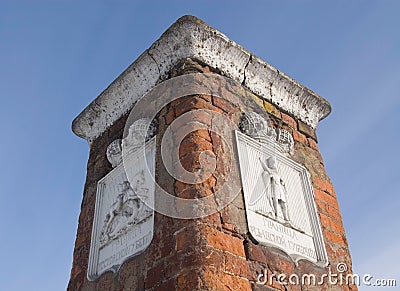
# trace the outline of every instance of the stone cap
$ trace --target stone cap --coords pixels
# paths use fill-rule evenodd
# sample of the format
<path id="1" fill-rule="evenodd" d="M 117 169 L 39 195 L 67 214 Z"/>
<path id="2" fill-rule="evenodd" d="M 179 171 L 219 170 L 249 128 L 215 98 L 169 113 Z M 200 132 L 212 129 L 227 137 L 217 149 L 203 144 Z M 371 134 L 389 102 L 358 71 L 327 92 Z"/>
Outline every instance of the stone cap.
<path id="1" fill-rule="evenodd" d="M 93 101 L 76 117 L 72 124 L 72 129 L 75 134 L 91 142 L 98 137 L 117 120 L 128 112 L 139 98 L 143 96 L 159 83 L 166 79 L 170 70 L 182 59 L 189 58 L 198 60 L 218 70 L 223 74 L 241 83 L 251 91 L 262 98 L 269 101 L 315 129 L 319 121 L 327 116 L 331 111 L 331 106 L 326 100 L 275 68 L 257 57 L 196 17 L 187 15 L 180 18 L 155 42 L 144 52 Z"/>

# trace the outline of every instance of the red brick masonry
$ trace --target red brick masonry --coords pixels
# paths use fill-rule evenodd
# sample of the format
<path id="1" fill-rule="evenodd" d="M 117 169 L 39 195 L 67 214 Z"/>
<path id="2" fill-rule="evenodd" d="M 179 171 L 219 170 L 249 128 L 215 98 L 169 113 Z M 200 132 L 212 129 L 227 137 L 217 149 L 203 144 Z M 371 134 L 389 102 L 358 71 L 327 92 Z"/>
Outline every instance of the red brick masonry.
<path id="1" fill-rule="evenodd" d="M 97 181 L 106 175 L 112 169 L 106 158 L 106 146 L 116 138 L 121 138 L 126 119 L 124 116 L 91 144 L 87 173 L 75 246 L 72 270 L 68 290 L 318 290 L 356 290 L 356 286 L 302 286 L 283 286 L 274 280 L 273 284 L 268 286 L 256 284 L 257 276 L 266 269 L 269 274 L 298 274 L 311 273 L 318 276 L 327 272 L 328 268 L 321 268 L 303 260 L 296 266 L 290 258 L 280 250 L 259 245 L 253 241 L 248 233 L 243 197 L 242 193 L 229 205 L 221 211 L 201 219 L 187 220 L 173 219 L 155 212 L 155 223 L 154 236 L 152 243 L 143 253 L 125 262 L 117 273 L 107 272 L 93 282 L 88 281 L 86 276 L 88 263 Z M 243 111 L 263 108 L 270 116 L 275 126 L 283 128 L 292 133 L 295 141 L 295 151 L 292 158 L 307 168 L 310 172 L 315 194 L 315 199 L 321 222 L 326 247 L 331 268 L 335 272 L 337 263 L 346 263 L 351 273 L 351 260 L 337 200 L 334 189 L 325 171 L 323 161 L 319 151 L 315 131 L 305 124 L 272 104 L 262 100 L 250 92 L 244 90 L 246 96 L 237 104 L 214 96 L 202 95 L 184 97 L 171 103 L 158 114 L 159 123 L 158 136 L 162 136 L 169 124 L 176 118 L 186 112 L 197 109 L 207 109 L 227 115 L 237 124 Z M 186 136 L 180 146 L 179 156 L 184 168 L 189 171 L 195 171 L 199 166 L 199 154 L 206 149 L 215 155 L 217 162 L 216 172 L 206 181 L 200 184 L 188 185 L 175 180 L 167 173 L 162 164 L 161 158 L 157 155 L 156 177 L 158 184 L 171 193 L 183 198 L 205 197 L 212 194 L 223 184 L 225 175 L 229 170 L 227 160 L 229 154 L 217 134 L 204 130 L 198 130 Z M 210 72 L 210 68 L 188 59 L 181 62 L 171 73 L 171 77 L 191 72 Z M 199 119 L 206 125 L 212 121 L 205 112 Z M 158 143 L 158 154 L 161 147 Z"/>

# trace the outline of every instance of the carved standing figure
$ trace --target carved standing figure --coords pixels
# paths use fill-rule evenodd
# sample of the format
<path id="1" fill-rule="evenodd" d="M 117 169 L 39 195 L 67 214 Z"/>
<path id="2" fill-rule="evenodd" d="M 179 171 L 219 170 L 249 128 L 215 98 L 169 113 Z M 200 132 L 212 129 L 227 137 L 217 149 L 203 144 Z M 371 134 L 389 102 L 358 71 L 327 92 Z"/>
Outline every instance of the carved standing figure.
<path id="1" fill-rule="evenodd" d="M 287 208 L 286 193 L 285 185 L 283 180 L 279 174 L 277 170 L 276 163 L 276 158 L 273 156 L 268 158 L 268 159 L 264 161 L 260 158 L 261 165 L 263 169 L 262 177 L 265 185 L 267 194 L 272 203 L 274 210 L 275 219 L 278 219 L 278 207 L 280 207 L 285 222 L 289 223 L 289 217 Z"/>

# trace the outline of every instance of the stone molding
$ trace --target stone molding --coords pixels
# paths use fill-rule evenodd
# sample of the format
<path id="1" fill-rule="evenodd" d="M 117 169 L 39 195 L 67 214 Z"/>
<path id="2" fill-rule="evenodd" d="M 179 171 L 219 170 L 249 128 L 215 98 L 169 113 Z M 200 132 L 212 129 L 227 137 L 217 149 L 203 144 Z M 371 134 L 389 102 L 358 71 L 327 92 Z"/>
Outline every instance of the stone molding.
<path id="1" fill-rule="evenodd" d="M 138 99 L 148 92 L 159 83 L 168 78 L 169 71 L 181 60 L 187 58 L 195 59 L 217 69 L 223 74 L 242 84 L 254 93 L 264 99 L 269 101 L 315 129 L 319 121 L 327 116 L 331 110 L 330 104 L 324 99 L 315 93 L 254 55 L 199 19 L 193 16 L 184 16 L 179 19 L 133 63 L 75 118 L 72 125 L 72 129 L 75 134 L 91 142 L 98 137 L 117 120 L 127 113 Z"/>

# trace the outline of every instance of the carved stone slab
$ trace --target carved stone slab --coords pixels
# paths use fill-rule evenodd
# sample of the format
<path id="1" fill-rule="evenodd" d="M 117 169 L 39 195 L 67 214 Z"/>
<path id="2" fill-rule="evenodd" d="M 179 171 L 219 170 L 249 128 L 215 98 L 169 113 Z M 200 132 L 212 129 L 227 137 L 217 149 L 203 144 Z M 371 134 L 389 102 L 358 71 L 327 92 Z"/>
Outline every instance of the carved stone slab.
<path id="1" fill-rule="evenodd" d="M 106 270 L 117 271 L 121 264 L 128 258 L 143 252 L 150 244 L 153 237 L 154 221 L 154 212 L 152 206 L 154 202 L 154 186 L 156 142 L 155 137 L 146 143 L 145 147 L 128 153 L 124 157 L 124 162 L 119 164 L 108 174 L 98 182 L 95 212 L 93 226 L 88 271 L 88 280 L 94 280 Z"/>
<path id="2" fill-rule="evenodd" d="M 314 200 L 312 185 L 306 168 L 295 162 L 280 151 L 276 149 L 274 142 L 260 142 L 242 133 L 235 131 L 239 159 L 241 176 L 245 201 L 247 220 L 250 233 L 262 245 L 277 247 L 285 252 L 296 262 L 301 259 L 306 259 L 321 266 L 326 266 L 328 262 L 326 251 L 323 240 L 321 228 Z"/>

